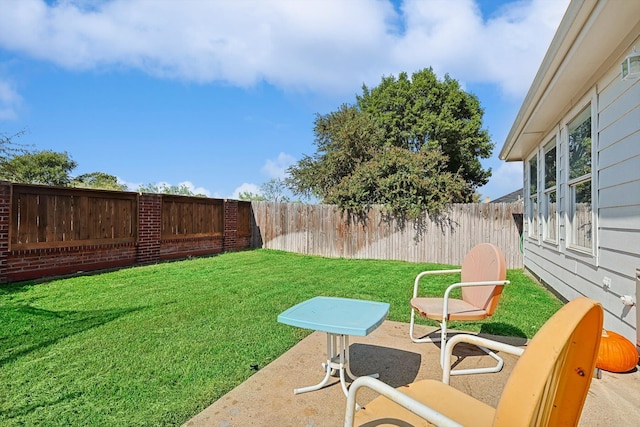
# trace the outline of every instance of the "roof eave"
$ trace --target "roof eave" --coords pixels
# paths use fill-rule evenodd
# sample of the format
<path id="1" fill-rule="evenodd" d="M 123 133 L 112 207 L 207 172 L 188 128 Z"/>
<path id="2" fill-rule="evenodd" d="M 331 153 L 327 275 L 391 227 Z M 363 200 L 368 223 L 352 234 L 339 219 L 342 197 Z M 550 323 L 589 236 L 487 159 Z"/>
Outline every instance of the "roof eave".
<path id="1" fill-rule="evenodd" d="M 578 1 L 572 0 L 564 16 L 518 113 L 499 155 L 500 160 L 511 161 L 522 161 L 568 110 L 574 100 L 582 96 L 586 85 L 593 83 L 597 71 L 604 72 L 601 65 L 620 53 L 620 43 L 626 38 L 638 22 L 640 14 L 640 2 L 629 2 L 613 0 L 594 0 Z"/>

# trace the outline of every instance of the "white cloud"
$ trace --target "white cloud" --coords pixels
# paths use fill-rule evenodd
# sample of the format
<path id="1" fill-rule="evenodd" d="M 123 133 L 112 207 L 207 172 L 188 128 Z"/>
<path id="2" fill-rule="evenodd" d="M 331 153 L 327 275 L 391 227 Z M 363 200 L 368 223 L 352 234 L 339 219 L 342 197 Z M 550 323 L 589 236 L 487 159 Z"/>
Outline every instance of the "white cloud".
<path id="1" fill-rule="evenodd" d="M 138 189 L 144 184 L 140 183 L 137 183 L 129 182 L 125 180 L 118 178 L 118 182 L 123 184 L 126 185 L 127 189 L 127 191 L 138 191 Z"/>
<path id="2" fill-rule="evenodd" d="M 228 198 L 235 199 L 239 199 L 239 194 L 243 192 L 248 192 L 254 194 L 259 194 L 261 193 L 260 188 L 258 185 L 250 183 L 243 183 L 233 191 L 232 195 Z"/>
<path id="3" fill-rule="evenodd" d="M 0 80 L 0 120 L 13 120 L 17 118 L 17 111 L 22 101 L 21 97 L 10 83 L 11 82 Z"/>
<path id="4" fill-rule="evenodd" d="M 516 189 L 522 186 L 523 179 L 522 177 L 523 169 L 522 162 L 501 162 L 496 170 L 492 171 L 496 186 L 503 189 Z"/>
<path id="5" fill-rule="evenodd" d="M 261 171 L 267 175 L 271 179 L 281 179 L 285 178 L 286 174 L 286 169 L 294 163 L 295 163 L 296 159 L 292 156 L 288 154 L 281 152 L 275 160 L 267 159 L 264 166 L 262 167 Z"/>
<path id="6" fill-rule="evenodd" d="M 478 189 L 479 193 L 492 200 L 519 189 L 523 187 L 523 169 L 522 162 L 500 162 L 497 167 L 492 170 L 492 176 L 488 184 Z"/>
<path id="7" fill-rule="evenodd" d="M 210 197 L 211 193 L 209 190 L 203 187 L 196 187 L 192 182 L 188 181 L 183 181 L 178 184 L 178 186 L 184 186 L 191 191 L 191 193 L 195 194 L 197 195 L 202 194 L 208 197 Z"/>
<path id="8" fill-rule="evenodd" d="M 407 20 L 406 35 L 394 46 L 397 62 L 413 65 L 407 69 L 417 69 L 431 64 L 438 75 L 446 73 L 461 81 L 498 84 L 505 93 L 515 96 L 524 96 L 531 83 L 568 4 L 568 0 L 553 1 L 543 0 L 521 1 L 507 4 L 485 21 L 473 0 L 460 0 L 452 2 L 428 2 L 417 0 L 408 0 L 403 3 L 403 10 Z"/>
<path id="9" fill-rule="evenodd" d="M 536 0 L 511 2 L 484 21 L 477 4 L 471 0 L 441 1 L 404 0 L 397 14 L 390 1 L 356 0 L 311 0 L 303 2 L 275 0 L 250 0 L 217 2 L 195 1 L 115 0 L 100 2 L 96 1 L 66 0 L 49 5 L 42 0 L 7 0 L 0 2 L 0 47 L 50 61 L 68 69 L 134 68 L 156 76 L 202 82 L 222 81 L 239 86 L 251 86 L 262 79 L 286 89 L 351 93 L 363 83 L 376 85 L 382 75 L 396 74 L 400 71 L 412 72 L 430 66 L 440 75 L 446 72 L 460 81 L 496 83 L 508 94 L 522 96 L 528 88 L 569 0 Z"/>

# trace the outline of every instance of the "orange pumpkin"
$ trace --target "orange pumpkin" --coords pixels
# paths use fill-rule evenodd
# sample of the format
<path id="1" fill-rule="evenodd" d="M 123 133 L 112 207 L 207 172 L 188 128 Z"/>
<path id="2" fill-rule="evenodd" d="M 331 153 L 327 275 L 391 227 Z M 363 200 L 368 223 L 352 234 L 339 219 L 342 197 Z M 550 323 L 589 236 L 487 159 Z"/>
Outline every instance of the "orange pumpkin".
<path id="1" fill-rule="evenodd" d="M 638 352 L 635 345 L 630 341 L 624 337 L 612 331 L 603 330 L 596 365 L 596 367 L 607 371 L 620 373 L 632 370 L 638 363 Z"/>

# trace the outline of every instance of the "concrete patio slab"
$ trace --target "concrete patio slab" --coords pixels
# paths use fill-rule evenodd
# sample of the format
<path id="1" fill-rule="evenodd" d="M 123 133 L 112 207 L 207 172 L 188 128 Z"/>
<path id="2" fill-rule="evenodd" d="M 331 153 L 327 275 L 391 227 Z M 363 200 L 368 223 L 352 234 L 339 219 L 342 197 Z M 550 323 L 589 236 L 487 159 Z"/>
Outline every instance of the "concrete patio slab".
<path id="1" fill-rule="evenodd" d="M 318 383 L 323 377 L 322 363 L 326 361 L 326 334 L 314 332 L 284 354 L 187 422 L 183 427 L 239 427 L 254 426 L 277 427 L 333 427 L 343 425 L 346 399 L 337 378 L 332 378 L 328 386 L 320 390 L 297 395 L 293 395 L 293 389 Z M 439 347 L 431 343 L 415 344 L 408 339 L 408 324 L 386 321 L 367 337 L 350 337 L 351 368 L 355 376 L 378 372 L 381 380 L 395 387 L 420 379 L 441 379 L 441 370 L 438 363 Z M 593 380 L 580 423 L 580 427 L 605 426 L 640 425 L 640 373 L 636 372 L 626 374 L 612 374 L 604 371 L 602 378 Z M 501 373 L 452 377 L 451 385 L 493 406 L 497 404 L 504 385 L 517 359 L 513 356 L 501 354 L 505 360 L 505 366 Z M 463 357 L 459 367 L 489 366 L 494 361 L 476 349 L 467 346 L 456 353 Z M 364 389 L 358 395 L 358 402 L 363 406 L 376 396 L 372 391 Z M 518 346 L 526 345 L 524 338 L 490 337 Z M 434 329 L 424 328 L 425 334 Z"/>

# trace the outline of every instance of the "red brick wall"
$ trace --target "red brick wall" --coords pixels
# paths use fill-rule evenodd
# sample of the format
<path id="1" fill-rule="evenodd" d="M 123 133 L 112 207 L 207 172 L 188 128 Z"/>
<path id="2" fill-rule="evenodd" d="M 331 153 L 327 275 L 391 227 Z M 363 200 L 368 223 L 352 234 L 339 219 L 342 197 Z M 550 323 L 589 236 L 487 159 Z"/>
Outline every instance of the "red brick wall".
<path id="1" fill-rule="evenodd" d="M 193 256 L 200 256 L 221 253 L 223 250 L 223 235 L 219 236 L 198 238 L 174 239 L 163 239 L 160 244 L 160 259 L 164 260 L 177 259 Z"/>
<path id="2" fill-rule="evenodd" d="M 138 200 L 138 239 L 137 256 L 136 261 L 140 264 L 148 264 L 160 261 L 161 220 L 162 195 L 141 194 Z"/>
<path id="3" fill-rule="evenodd" d="M 112 243 L 31 249 L 25 250 L 11 250 L 9 232 L 10 228 L 11 184 L 3 181 L 0 185 L 0 283 L 32 279 L 121 267 L 138 264 L 147 264 L 167 260 L 214 254 L 251 248 L 251 236 L 239 236 L 237 231 L 238 205 L 237 201 L 225 201 L 224 206 L 225 221 L 223 234 L 214 236 L 161 239 L 162 215 L 162 195 L 152 194 L 141 194 L 138 199 L 138 238 L 136 243 Z"/>
<path id="4" fill-rule="evenodd" d="M 236 237 L 236 250 L 241 250 L 248 249 L 252 247 L 252 237 L 249 233 L 249 235 L 244 234 L 242 235 L 238 234 Z"/>
<path id="5" fill-rule="evenodd" d="M 136 255 L 136 248 L 134 243 L 126 243 L 125 244 L 82 246 L 58 248 L 10 251 L 6 259 L 6 267 L 3 271 L 4 280 L 9 282 L 46 277 L 128 266 L 135 263 Z"/>
<path id="6" fill-rule="evenodd" d="M 239 250 L 237 243 L 237 231 L 238 209 L 238 205 L 237 201 L 229 200 L 225 200 L 224 209 L 224 236 L 223 249 L 225 252 Z"/>
<path id="7" fill-rule="evenodd" d="M 7 282 L 6 273 L 8 267 L 9 245 L 10 206 L 11 204 L 11 187 L 5 184 L 0 186 L 0 283 Z"/>

